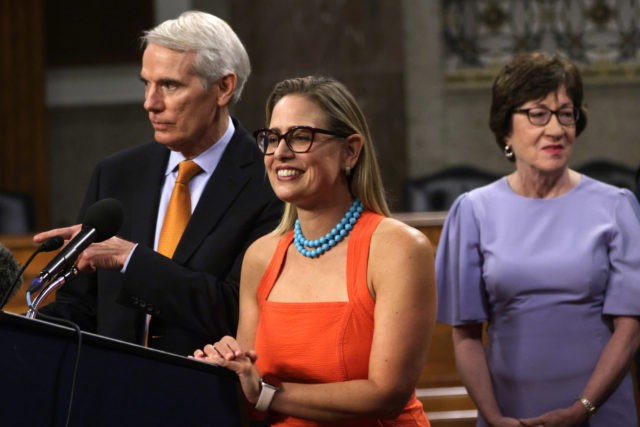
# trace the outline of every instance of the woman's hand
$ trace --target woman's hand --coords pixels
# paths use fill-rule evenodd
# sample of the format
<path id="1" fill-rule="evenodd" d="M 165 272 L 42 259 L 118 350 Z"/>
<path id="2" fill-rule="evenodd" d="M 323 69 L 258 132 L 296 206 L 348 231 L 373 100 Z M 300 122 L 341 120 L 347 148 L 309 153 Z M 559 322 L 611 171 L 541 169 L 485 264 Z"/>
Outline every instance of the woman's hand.
<path id="1" fill-rule="evenodd" d="M 550 411 L 538 417 L 523 419 L 520 420 L 521 426 L 530 427 L 536 427 L 540 426 L 549 427 L 569 427 L 582 425 L 588 419 L 588 414 L 583 406 L 578 402 L 566 408 L 562 408 Z"/>
<path id="2" fill-rule="evenodd" d="M 490 422 L 487 420 L 488 425 L 492 427 L 530 427 L 522 423 L 521 421 L 514 418 L 500 416 L 499 418 Z M 533 427 L 535 426 L 530 426 Z"/>
<path id="3" fill-rule="evenodd" d="M 261 376 L 255 365 L 258 356 L 254 350 L 244 351 L 232 336 L 226 336 L 214 344 L 207 344 L 202 350 L 198 349 L 194 352 L 193 357 L 198 360 L 224 367 L 236 373 L 239 377 L 244 394 L 248 401 L 253 404 L 257 402 L 261 390 L 260 382 Z"/>

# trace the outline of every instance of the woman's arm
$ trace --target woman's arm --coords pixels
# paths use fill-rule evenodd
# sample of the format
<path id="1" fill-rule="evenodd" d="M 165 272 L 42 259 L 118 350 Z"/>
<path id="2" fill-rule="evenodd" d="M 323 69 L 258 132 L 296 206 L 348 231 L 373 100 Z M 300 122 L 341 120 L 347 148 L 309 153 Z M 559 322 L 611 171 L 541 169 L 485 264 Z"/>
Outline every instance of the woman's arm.
<path id="1" fill-rule="evenodd" d="M 496 401 L 482 341 L 482 323 L 453 327 L 452 334 L 457 369 L 462 381 L 481 414 L 490 426 L 522 426 L 516 419 L 504 417 L 501 412 Z"/>
<path id="2" fill-rule="evenodd" d="M 640 344 L 640 320 L 636 317 L 619 316 L 614 319 L 614 331 L 609 341 L 603 350 L 592 374 L 580 397 L 584 397 L 596 407 L 604 403 L 609 396 L 616 388 L 627 373 Z M 544 423 L 545 427 L 581 425 L 589 416 L 588 409 L 577 399 L 571 406 L 555 410 L 534 418 L 525 421 L 536 424 Z"/>
<path id="3" fill-rule="evenodd" d="M 593 373 L 581 395 L 585 397 L 597 407 L 604 402 L 615 389 L 627 373 L 640 344 L 640 320 L 636 317 L 619 316 L 614 319 L 614 333 L 605 347 L 600 357 Z"/>
<path id="4" fill-rule="evenodd" d="M 607 286 L 604 311 L 628 313 L 634 314 L 638 312 L 637 298 L 640 275 L 638 269 L 640 243 L 640 206 L 629 190 L 621 189 L 612 208 L 613 222 L 616 226 L 612 234 L 607 250 L 611 266 Z M 613 317 L 613 334 L 603 349 L 596 365 L 581 395 L 597 407 L 603 404 L 625 376 L 640 345 L 640 317 L 631 315 Z M 546 413 L 537 419 L 547 420 L 546 425 L 578 425 L 580 421 L 588 418 L 586 406 L 577 400 L 571 406 Z M 568 421 L 578 419 L 574 424 Z"/>
<path id="5" fill-rule="evenodd" d="M 423 234 L 394 220 L 384 219 L 373 235 L 370 251 L 368 279 L 375 298 L 375 326 L 369 362 L 369 374 L 367 379 L 317 385 L 285 383 L 272 402 L 271 409 L 294 416 L 321 421 L 344 420 L 359 417 L 395 418 L 400 414 L 414 390 L 424 365 L 435 322 L 436 298 L 435 287 L 434 254 L 431 244 Z"/>

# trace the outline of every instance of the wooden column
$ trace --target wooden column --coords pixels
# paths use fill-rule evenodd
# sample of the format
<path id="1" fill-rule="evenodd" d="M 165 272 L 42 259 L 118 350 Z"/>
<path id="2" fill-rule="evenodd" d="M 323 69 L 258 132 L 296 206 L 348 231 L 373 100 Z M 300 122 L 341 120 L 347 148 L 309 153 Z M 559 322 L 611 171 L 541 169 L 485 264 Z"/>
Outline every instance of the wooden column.
<path id="1" fill-rule="evenodd" d="M 43 0 L 0 0 L 0 188 L 6 190 L 27 193 L 33 197 L 36 210 L 36 227 L 41 230 L 49 225 L 49 193 L 48 149 L 45 137 L 45 89 Z"/>

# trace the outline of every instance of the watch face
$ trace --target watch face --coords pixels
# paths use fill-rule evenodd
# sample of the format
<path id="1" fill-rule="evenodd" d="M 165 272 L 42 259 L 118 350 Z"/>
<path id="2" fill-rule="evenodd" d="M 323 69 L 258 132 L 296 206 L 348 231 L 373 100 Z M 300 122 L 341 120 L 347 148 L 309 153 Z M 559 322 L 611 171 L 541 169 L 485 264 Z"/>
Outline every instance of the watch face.
<path id="1" fill-rule="evenodd" d="M 261 382 L 273 388 L 278 389 L 281 387 L 281 381 L 276 377 L 272 374 L 266 374 L 262 376 Z"/>

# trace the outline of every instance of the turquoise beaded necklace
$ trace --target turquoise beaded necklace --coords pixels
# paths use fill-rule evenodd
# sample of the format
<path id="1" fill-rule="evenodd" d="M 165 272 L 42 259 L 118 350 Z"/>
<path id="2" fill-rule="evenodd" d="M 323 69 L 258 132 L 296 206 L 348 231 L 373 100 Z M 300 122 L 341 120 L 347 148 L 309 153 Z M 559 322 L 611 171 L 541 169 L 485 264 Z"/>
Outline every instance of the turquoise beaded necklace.
<path id="1" fill-rule="evenodd" d="M 341 220 L 330 232 L 316 240 L 309 240 L 305 238 L 301 230 L 299 219 L 295 220 L 294 231 L 294 244 L 298 251 L 304 256 L 310 258 L 317 258 L 335 246 L 346 237 L 347 237 L 356 223 L 364 209 L 362 202 L 356 198 L 353 201 L 349 209 Z"/>

